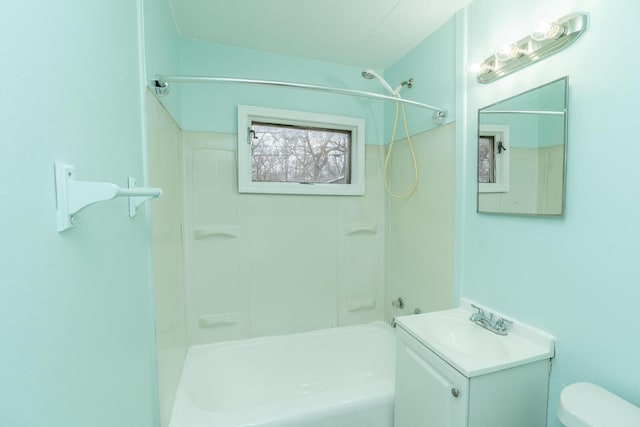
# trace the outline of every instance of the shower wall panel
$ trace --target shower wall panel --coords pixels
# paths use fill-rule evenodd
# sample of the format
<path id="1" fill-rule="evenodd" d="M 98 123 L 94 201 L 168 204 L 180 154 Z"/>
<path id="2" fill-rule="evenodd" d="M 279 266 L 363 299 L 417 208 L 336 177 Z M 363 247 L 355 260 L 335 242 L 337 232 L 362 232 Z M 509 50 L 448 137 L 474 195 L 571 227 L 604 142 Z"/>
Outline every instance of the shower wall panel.
<path id="1" fill-rule="evenodd" d="M 242 237 L 247 233 L 243 226 L 246 221 L 246 199 L 237 196 L 236 136 L 226 134 L 184 133 L 185 173 L 185 239 L 186 251 L 189 337 L 191 343 L 204 343 L 232 339 L 246 336 L 248 329 L 248 287 L 246 265 L 242 265 L 247 242 Z"/>
<path id="2" fill-rule="evenodd" d="M 338 216 L 340 220 L 338 227 L 338 312 L 339 324 L 343 326 L 362 323 L 370 321 L 373 312 L 381 320 L 384 316 L 385 296 L 384 292 L 386 224 L 385 205 L 386 196 L 382 181 L 382 170 L 385 148 L 379 147 L 367 146 L 366 157 L 366 196 L 340 199 Z"/>
<path id="3" fill-rule="evenodd" d="M 385 219 L 381 175 L 382 147 L 367 146 L 367 194 L 363 197 L 238 194 L 237 187 L 236 135 L 226 134 L 184 132 L 185 180 L 185 246 L 186 251 L 189 337 L 192 344 L 258 336 L 289 333 L 383 319 Z"/>
<path id="4" fill-rule="evenodd" d="M 162 188 L 164 196 L 148 204 L 151 210 L 152 264 L 155 314 L 158 387 L 161 425 L 167 426 L 170 418 L 172 405 L 186 352 L 187 339 L 186 334 L 186 311 L 182 238 L 183 198 L 181 132 L 173 120 L 151 93 L 146 91 L 149 176 L 150 185 Z"/>
<path id="5" fill-rule="evenodd" d="M 494 212 L 506 211 L 516 213 L 526 213 L 535 212 L 539 214 L 546 214 L 560 211 L 562 207 L 562 193 L 564 174 L 564 146 L 555 145 L 536 149 L 528 148 L 511 147 L 511 154 L 510 187 L 508 192 L 492 193 L 481 193 L 479 199 L 480 210 Z"/>
<path id="6" fill-rule="evenodd" d="M 389 198 L 389 219 L 388 280 L 387 284 L 388 300 L 402 296 L 406 306 L 402 310 L 388 306 L 387 316 L 410 314 L 417 308 L 424 312 L 450 308 L 452 304 L 453 276 L 453 237 L 455 169 L 455 124 L 448 124 L 438 128 L 411 136 L 419 167 L 419 181 L 415 192 L 410 198 L 404 199 Z M 390 168 L 391 189 L 402 195 L 410 188 L 414 176 L 407 140 L 400 140 L 394 147 Z"/>

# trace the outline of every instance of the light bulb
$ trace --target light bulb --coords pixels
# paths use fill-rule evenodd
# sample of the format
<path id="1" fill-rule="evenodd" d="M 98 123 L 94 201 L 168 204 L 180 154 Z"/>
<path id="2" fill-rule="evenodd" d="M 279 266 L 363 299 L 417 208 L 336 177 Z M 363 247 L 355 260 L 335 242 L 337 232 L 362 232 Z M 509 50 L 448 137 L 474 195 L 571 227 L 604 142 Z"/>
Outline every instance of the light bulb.
<path id="1" fill-rule="evenodd" d="M 533 39 L 537 41 L 541 41 L 553 39 L 557 39 L 563 35 L 565 31 L 563 26 L 558 23 L 557 21 L 552 18 L 545 16 L 537 19 L 532 26 L 530 34 Z"/>
<path id="2" fill-rule="evenodd" d="M 518 57 L 522 55 L 520 50 L 516 43 L 505 42 L 507 43 L 500 43 L 495 50 L 494 54 L 497 60 L 504 62 Z"/>
<path id="3" fill-rule="evenodd" d="M 486 74 L 492 71 L 493 67 L 489 64 L 487 62 L 484 62 L 480 63 L 475 63 L 468 66 L 468 70 L 469 72 L 477 75 L 481 75 Z"/>

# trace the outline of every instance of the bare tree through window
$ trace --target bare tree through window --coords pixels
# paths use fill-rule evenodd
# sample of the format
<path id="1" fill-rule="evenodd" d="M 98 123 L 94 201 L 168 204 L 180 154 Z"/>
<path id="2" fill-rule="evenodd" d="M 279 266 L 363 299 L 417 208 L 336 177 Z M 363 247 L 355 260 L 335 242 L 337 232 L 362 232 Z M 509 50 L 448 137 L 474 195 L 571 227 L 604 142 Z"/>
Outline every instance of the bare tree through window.
<path id="1" fill-rule="evenodd" d="M 478 183 L 495 183 L 495 154 L 494 148 L 495 142 L 495 138 L 492 136 L 480 135 L 478 143 Z"/>
<path id="2" fill-rule="evenodd" d="M 331 183 L 340 184 L 348 184 L 352 181 L 350 175 L 351 155 L 351 131 L 315 128 L 298 126 L 252 122 L 251 131 L 251 149 L 252 181 L 263 182 Z"/>

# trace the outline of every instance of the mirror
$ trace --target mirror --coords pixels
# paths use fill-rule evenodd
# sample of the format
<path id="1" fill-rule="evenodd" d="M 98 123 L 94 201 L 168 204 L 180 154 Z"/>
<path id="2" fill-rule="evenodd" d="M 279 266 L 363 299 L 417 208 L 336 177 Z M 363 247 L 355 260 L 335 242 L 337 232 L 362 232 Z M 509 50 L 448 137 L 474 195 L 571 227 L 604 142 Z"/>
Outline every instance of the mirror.
<path id="1" fill-rule="evenodd" d="M 558 216 L 563 214 L 565 180 L 568 76 L 478 110 L 478 187 L 477 210 L 481 213 L 487 213 Z"/>

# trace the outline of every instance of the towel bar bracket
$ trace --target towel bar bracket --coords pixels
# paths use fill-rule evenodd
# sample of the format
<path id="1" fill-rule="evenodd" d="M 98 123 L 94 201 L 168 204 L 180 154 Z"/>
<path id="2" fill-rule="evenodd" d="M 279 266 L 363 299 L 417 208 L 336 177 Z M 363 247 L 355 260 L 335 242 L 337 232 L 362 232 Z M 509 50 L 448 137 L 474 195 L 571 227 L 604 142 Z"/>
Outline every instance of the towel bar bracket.
<path id="1" fill-rule="evenodd" d="M 135 178 L 128 178 L 128 188 L 122 188 L 112 183 L 81 181 L 75 180 L 75 168 L 70 165 L 55 163 L 55 176 L 57 223 L 59 233 L 75 226 L 75 215 L 85 208 L 97 202 L 110 200 L 119 197 L 129 197 L 129 217 L 133 218 L 136 214 L 139 205 L 151 199 L 162 196 L 162 189 L 156 188 L 135 187 Z"/>

